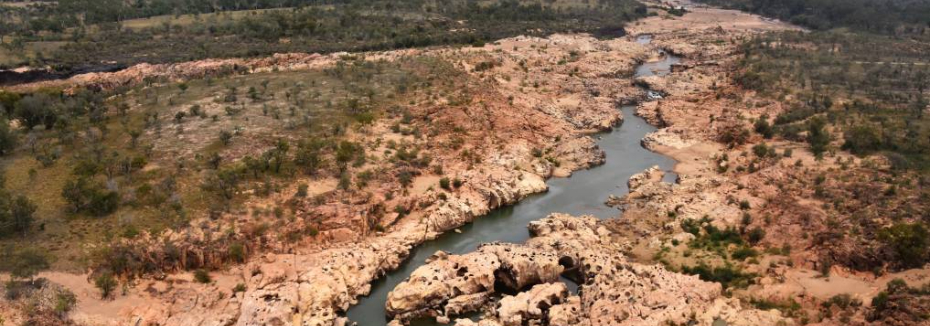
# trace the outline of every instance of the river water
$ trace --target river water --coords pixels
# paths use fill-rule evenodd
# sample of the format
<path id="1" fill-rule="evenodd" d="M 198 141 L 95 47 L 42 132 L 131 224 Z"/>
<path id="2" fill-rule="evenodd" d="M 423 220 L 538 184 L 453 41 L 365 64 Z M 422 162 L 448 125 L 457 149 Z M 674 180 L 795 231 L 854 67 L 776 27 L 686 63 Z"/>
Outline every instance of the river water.
<path id="1" fill-rule="evenodd" d="M 460 227 L 461 233 L 448 232 L 413 249 L 410 258 L 396 270 L 389 273 L 373 283 L 371 293 L 348 310 L 347 317 L 360 326 L 382 326 L 388 323 L 385 313 L 385 304 L 388 293 L 398 284 L 403 281 L 431 255 L 440 250 L 455 254 L 464 254 L 475 250 L 479 244 L 498 241 L 512 243 L 523 243 L 530 237 L 526 227 L 529 222 L 543 218 L 552 213 L 566 213 L 574 215 L 592 215 L 602 219 L 616 217 L 620 213 L 617 209 L 606 206 L 605 202 L 610 194 L 621 196 L 628 192 L 627 181 L 629 177 L 655 165 L 666 171 L 665 181 L 673 182 L 677 177 L 671 170 L 676 161 L 645 149 L 641 145 L 641 139 L 656 128 L 634 114 L 635 106 L 622 106 L 624 121 L 621 126 L 597 135 L 599 147 L 606 153 L 606 163 L 590 169 L 578 171 L 568 178 L 554 178 L 547 181 L 549 188 L 547 192 L 529 196 L 515 205 L 497 209 L 467 225 Z M 678 62 L 680 58 L 664 54 L 661 60 L 642 64 L 636 71 L 636 76 L 665 75 L 670 71 L 671 65 Z M 441 325 L 430 319 L 414 321 L 411 325 Z M 652 39 L 647 36 L 640 36 L 636 41 L 647 45 Z M 577 291 L 577 285 L 563 278 L 573 293 Z"/>

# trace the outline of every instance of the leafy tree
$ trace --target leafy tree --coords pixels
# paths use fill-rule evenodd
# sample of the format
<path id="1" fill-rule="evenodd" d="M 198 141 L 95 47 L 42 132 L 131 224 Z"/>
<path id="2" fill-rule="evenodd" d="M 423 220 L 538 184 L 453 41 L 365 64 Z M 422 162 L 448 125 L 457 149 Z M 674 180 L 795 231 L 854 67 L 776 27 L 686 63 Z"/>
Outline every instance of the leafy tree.
<path id="1" fill-rule="evenodd" d="M 868 125 L 859 125 L 851 128 L 845 134 L 845 142 L 842 148 L 849 151 L 854 154 L 860 155 L 869 153 L 880 149 L 882 145 L 881 137 L 876 129 Z"/>
<path id="2" fill-rule="evenodd" d="M 0 118 L 0 156 L 3 156 L 11 152 L 16 148 L 17 142 L 17 136 L 15 131 L 11 130 L 9 125 L 9 121 L 4 118 Z"/>
<path id="3" fill-rule="evenodd" d="M 34 277 L 41 271 L 49 268 L 49 263 L 46 256 L 44 254 L 33 248 L 26 248 L 19 251 L 12 256 L 9 262 L 9 272 L 12 277 L 20 279 L 29 279 L 32 283 Z"/>
<path id="4" fill-rule="evenodd" d="M 120 199 L 118 193 L 107 189 L 99 183 L 93 182 L 85 177 L 80 177 L 75 180 L 68 180 L 65 184 L 62 191 L 62 195 L 71 207 L 74 213 L 87 212 L 97 216 L 104 216 L 113 212 L 119 207 Z"/>
<path id="5" fill-rule="evenodd" d="M 766 139 L 770 139 L 774 134 L 774 130 L 768 121 L 769 116 L 767 114 L 763 114 L 754 124 L 754 128 L 756 132 L 760 134 Z"/>
<path id="6" fill-rule="evenodd" d="M 13 228 L 24 236 L 28 231 L 34 220 L 33 214 L 34 214 L 37 208 L 28 198 L 20 194 L 12 203 L 11 208 L 11 213 Z"/>
<path id="7" fill-rule="evenodd" d="M 307 141 L 302 141 L 298 144 L 294 159 L 294 163 L 299 167 L 304 169 L 307 174 L 313 174 L 320 166 L 322 162 L 320 150 L 323 146 L 322 142 L 315 140 L 309 140 Z"/>
<path id="8" fill-rule="evenodd" d="M 22 121 L 23 125 L 30 129 L 39 125 L 44 125 L 46 129 L 51 129 L 55 124 L 58 114 L 57 112 L 59 103 L 48 95 L 43 93 L 36 94 L 27 96 L 15 103 L 14 116 Z"/>
<path id="9" fill-rule="evenodd" d="M 355 159 L 359 155 L 364 155 L 364 150 L 361 145 L 350 141 L 341 141 L 338 146 L 336 152 L 336 160 L 343 169 L 346 167 L 347 163 Z"/>
<path id="10" fill-rule="evenodd" d="M 202 186 L 203 189 L 213 192 L 228 200 L 233 198 L 238 188 L 240 177 L 238 171 L 231 169 L 221 169 L 212 174 L 207 177 Z"/>
<path id="11" fill-rule="evenodd" d="M 807 139 L 813 153 L 818 156 L 825 152 L 830 141 L 830 136 L 826 129 L 826 120 L 820 117 L 813 117 L 808 124 L 808 134 Z"/>
<path id="12" fill-rule="evenodd" d="M 892 226 L 881 230 L 879 233 L 879 238 L 896 253 L 899 263 L 905 267 L 919 267 L 926 263 L 928 258 L 928 247 L 930 247 L 930 233 L 922 223 L 897 223 Z"/>

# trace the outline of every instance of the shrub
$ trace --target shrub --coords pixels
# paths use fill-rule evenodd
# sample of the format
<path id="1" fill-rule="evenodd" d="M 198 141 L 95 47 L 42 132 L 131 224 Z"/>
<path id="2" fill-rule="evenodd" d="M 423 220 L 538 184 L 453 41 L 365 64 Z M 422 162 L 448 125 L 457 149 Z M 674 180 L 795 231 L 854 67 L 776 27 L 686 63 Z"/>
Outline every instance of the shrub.
<path id="1" fill-rule="evenodd" d="M 700 236 L 700 221 L 693 219 L 685 219 L 681 221 L 681 228 L 686 232 L 696 236 Z"/>
<path id="2" fill-rule="evenodd" d="M 219 139 L 224 146 L 230 145 L 229 144 L 233 136 L 232 132 L 226 130 L 222 130 L 219 134 Z"/>
<path id="3" fill-rule="evenodd" d="M 77 302 L 76 296 L 71 292 L 65 289 L 56 294 L 54 310 L 59 316 L 63 316 L 72 310 Z"/>
<path id="4" fill-rule="evenodd" d="M 766 233 L 763 229 L 759 227 L 754 227 L 756 228 L 751 229 L 748 234 L 748 241 L 752 244 L 756 244 L 762 240 L 765 237 Z"/>
<path id="5" fill-rule="evenodd" d="M 409 186 L 412 183 L 413 179 L 413 173 L 407 170 L 403 170 L 405 171 L 402 171 L 397 174 L 397 178 L 401 185 L 405 188 Z"/>
<path id="6" fill-rule="evenodd" d="M 532 156 L 536 158 L 538 158 L 542 157 L 543 153 L 543 152 L 541 149 L 537 148 L 533 148 L 532 151 Z"/>
<path id="7" fill-rule="evenodd" d="M 739 204 L 739 208 L 742 210 L 747 210 L 751 208 L 751 206 L 748 200 L 741 200 Z"/>
<path id="8" fill-rule="evenodd" d="M 0 270 L 4 270 L 9 272 L 12 279 L 31 279 L 41 271 L 49 268 L 49 263 L 47 257 L 41 252 L 32 248 L 24 248 L 9 257 L 5 259 L 4 266 Z"/>
<path id="9" fill-rule="evenodd" d="M 4 118 L 0 117 L 0 156 L 6 155 L 11 152 L 16 148 L 17 142 L 17 135 L 15 131 L 10 129 L 8 120 Z"/>
<path id="10" fill-rule="evenodd" d="M 754 145 L 752 149 L 754 154 L 759 157 L 762 158 L 766 157 L 769 153 L 769 149 L 767 145 L 763 142 L 756 145 Z"/>
<path id="11" fill-rule="evenodd" d="M 825 152 L 830 141 L 830 134 L 825 130 L 826 122 L 822 117 L 813 117 L 808 124 L 808 133 L 807 140 L 811 147 L 811 151 L 817 156 L 819 156 L 824 152 Z"/>
<path id="12" fill-rule="evenodd" d="M 240 243 L 236 242 L 229 245 L 228 250 L 228 258 L 236 262 L 244 262 L 246 258 L 245 247 Z"/>
<path id="13" fill-rule="evenodd" d="M 870 153 L 881 149 L 882 143 L 881 137 L 878 131 L 871 126 L 867 125 L 859 125 L 853 127 L 846 131 L 844 135 L 845 141 L 841 148 L 847 150 L 854 154 L 860 155 Z"/>
<path id="14" fill-rule="evenodd" d="M 238 283 L 232 290 L 233 293 L 244 292 L 247 290 L 246 285 L 242 283 Z"/>
<path id="15" fill-rule="evenodd" d="M 441 188 L 447 190 L 451 190 L 451 183 L 449 178 L 448 177 L 444 177 L 439 180 L 439 184 Z"/>
<path id="16" fill-rule="evenodd" d="M 696 266 L 682 266 L 682 273 L 693 275 L 698 275 L 701 280 L 712 282 L 717 282 L 722 284 L 725 290 L 731 287 L 740 288 L 744 288 L 750 284 L 756 276 L 754 273 L 748 273 L 744 272 L 738 267 L 728 264 L 724 266 L 716 267 L 711 267 L 703 263 Z"/>
<path id="17" fill-rule="evenodd" d="M 718 141 L 719 141 L 730 146 L 740 145 L 746 143 L 749 137 L 749 131 L 741 126 L 737 125 L 729 125 L 721 128 L 718 135 Z"/>
<path id="18" fill-rule="evenodd" d="M 211 282 L 212 280 L 208 272 L 204 269 L 199 269 L 194 272 L 194 280 L 198 282 L 199 283 L 206 284 Z"/>
<path id="19" fill-rule="evenodd" d="M 930 234 L 922 223 L 897 223 L 890 227 L 883 229 L 879 232 L 879 239 L 882 241 L 895 252 L 898 263 L 904 267 L 918 267 L 926 264 L 928 253 L 928 247 L 930 247 Z"/>
<path id="20" fill-rule="evenodd" d="M 848 294 L 839 294 L 832 297 L 828 300 L 822 303 L 825 308 L 829 308 L 833 306 L 836 306 L 842 309 L 845 309 L 849 307 L 856 307 L 861 306 L 862 302 Z"/>
<path id="21" fill-rule="evenodd" d="M 760 253 L 754 249 L 747 246 L 741 246 L 734 251 L 731 255 L 732 258 L 740 261 L 750 257 L 756 257 Z"/>
<path id="22" fill-rule="evenodd" d="M 764 114 L 755 122 L 754 127 L 755 131 L 760 134 L 766 139 L 770 139 L 774 134 L 774 130 L 768 121 L 768 114 Z"/>
<path id="23" fill-rule="evenodd" d="M 302 183 L 298 185 L 296 194 L 295 195 L 296 197 L 303 198 L 307 197 L 308 193 L 308 186 L 306 183 Z"/>
<path id="24" fill-rule="evenodd" d="M 106 189 L 102 184 L 93 182 L 86 178 L 82 177 L 75 180 L 68 180 L 62 190 L 62 195 L 72 208 L 73 212 L 77 213 L 82 212 L 87 212 L 97 216 L 104 216 L 116 211 L 120 203 L 120 198 L 117 192 Z"/>
<path id="25" fill-rule="evenodd" d="M 101 297 L 104 299 L 109 298 L 114 290 L 118 284 L 115 278 L 112 273 L 108 272 L 104 272 L 97 276 L 94 283 L 97 288 L 101 291 Z"/>

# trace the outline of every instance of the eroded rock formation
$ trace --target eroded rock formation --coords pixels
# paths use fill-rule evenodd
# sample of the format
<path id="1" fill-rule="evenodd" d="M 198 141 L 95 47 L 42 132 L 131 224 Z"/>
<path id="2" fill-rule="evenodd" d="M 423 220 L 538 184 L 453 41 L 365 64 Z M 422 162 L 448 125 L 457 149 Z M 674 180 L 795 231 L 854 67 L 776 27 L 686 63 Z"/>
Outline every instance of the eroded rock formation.
<path id="1" fill-rule="evenodd" d="M 457 325 L 661 325 L 669 322 L 707 325 L 724 315 L 738 324 L 773 324 L 782 319 L 777 312 L 764 312 L 742 308 L 738 302 L 723 297 L 720 284 L 704 282 L 695 277 L 668 271 L 658 265 L 645 265 L 631 262 L 622 253 L 616 243 L 610 240 L 610 234 L 593 216 L 575 217 L 562 214 L 554 214 L 530 224 L 531 239 L 524 245 L 490 244 L 464 255 L 449 255 L 439 252 L 432 261 L 416 270 L 407 281 L 399 284 L 388 297 L 387 313 L 403 323 L 411 318 L 428 316 L 446 320 L 478 308 L 485 310 L 485 320 L 477 323 L 461 320 Z M 560 274 L 577 281 L 580 287 L 578 295 L 568 295 L 566 285 L 557 281 Z M 496 303 L 487 297 L 505 290 L 518 290 L 517 294 L 504 296 Z M 468 309 L 461 309 L 463 301 L 469 302 Z"/>

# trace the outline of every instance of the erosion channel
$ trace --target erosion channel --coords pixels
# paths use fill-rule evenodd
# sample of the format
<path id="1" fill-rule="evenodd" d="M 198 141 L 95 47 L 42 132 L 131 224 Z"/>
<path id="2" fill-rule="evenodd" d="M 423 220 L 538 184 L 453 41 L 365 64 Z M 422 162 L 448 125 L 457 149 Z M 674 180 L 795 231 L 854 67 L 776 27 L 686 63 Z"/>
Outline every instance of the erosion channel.
<path id="1" fill-rule="evenodd" d="M 604 219 L 617 216 L 617 210 L 604 204 L 610 194 L 622 195 L 627 193 L 627 180 L 634 174 L 656 165 L 669 172 L 676 163 L 672 159 L 641 147 L 641 138 L 657 129 L 635 114 L 635 105 L 626 105 L 621 107 L 624 119 L 622 125 L 597 136 L 599 147 L 606 153 L 606 163 L 587 170 L 578 171 L 568 178 L 553 178 L 547 182 L 549 188 L 547 192 L 529 197 L 512 206 L 501 208 L 462 227 L 456 232 L 449 232 L 432 241 L 427 242 L 415 248 L 407 261 L 397 269 L 373 283 L 371 293 L 348 311 L 347 315 L 351 322 L 367 326 L 386 325 L 389 320 L 385 318 L 385 304 L 388 293 L 425 262 L 428 257 L 438 251 L 443 251 L 453 254 L 463 254 L 474 250 L 479 244 L 493 242 L 522 243 L 530 237 L 525 225 L 555 212 L 576 215 L 591 215 Z M 646 62 L 636 69 L 636 77 L 667 74 L 673 64 L 679 62 L 680 58 L 663 52 L 661 60 Z M 431 319 L 414 321 L 411 325 L 440 325 Z M 652 40 L 649 36 L 644 35 L 637 38 L 638 43 L 647 44 Z M 573 293 L 578 287 L 567 279 L 563 279 Z M 666 173 L 666 181 L 673 182 L 677 176 L 673 173 Z M 648 99 L 661 96 L 648 90 Z"/>

